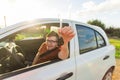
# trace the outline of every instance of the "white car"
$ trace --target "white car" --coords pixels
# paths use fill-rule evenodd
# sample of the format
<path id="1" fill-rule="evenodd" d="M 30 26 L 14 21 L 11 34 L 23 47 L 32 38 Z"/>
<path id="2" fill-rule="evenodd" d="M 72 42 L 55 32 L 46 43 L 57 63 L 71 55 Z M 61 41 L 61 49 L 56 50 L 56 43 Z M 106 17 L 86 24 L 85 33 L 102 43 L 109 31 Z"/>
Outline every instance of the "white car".
<path id="1" fill-rule="evenodd" d="M 64 26 L 70 26 L 74 29 L 75 35 L 75 36 L 69 43 L 69 48 L 70 54 L 68 59 L 62 60 L 55 60 L 49 61 L 32 66 L 31 64 L 40 46 L 45 40 L 45 38 L 46 34 L 53 30 L 56 31 L 59 27 L 60 29 L 60 23 L 61 23 L 59 19 L 35 19 L 37 20 L 26 21 L 0 29 L 0 80 L 112 80 L 112 74 L 116 64 L 115 59 L 115 47 L 109 43 L 109 41 L 104 31 L 99 27 L 90 25 L 75 21 L 63 19 L 61 25 Z"/>

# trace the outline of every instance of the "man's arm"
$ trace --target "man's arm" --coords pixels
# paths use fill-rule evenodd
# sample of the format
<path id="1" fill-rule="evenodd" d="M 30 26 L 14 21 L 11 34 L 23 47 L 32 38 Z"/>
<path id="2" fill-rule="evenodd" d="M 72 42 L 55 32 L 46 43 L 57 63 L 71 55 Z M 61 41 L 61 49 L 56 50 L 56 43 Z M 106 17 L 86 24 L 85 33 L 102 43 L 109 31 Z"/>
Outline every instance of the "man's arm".
<path id="1" fill-rule="evenodd" d="M 61 51 L 59 52 L 58 56 L 60 59 L 64 59 L 68 58 L 69 54 L 68 45 L 69 41 L 75 36 L 75 34 L 72 28 L 68 26 L 68 28 L 66 25 L 65 27 L 58 30 L 59 35 L 62 36 L 64 43 L 61 47 Z"/>
<path id="2" fill-rule="evenodd" d="M 38 52 L 35 57 L 32 64 L 33 65 L 37 64 L 39 60 L 40 53 Z"/>
<path id="3" fill-rule="evenodd" d="M 32 64 L 33 65 L 37 64 L 39 60 L 41 54 L 45 52 L 47 50 L 45 41 L 44 44 L 43 42 L 38 51 L 38 52 L 35 57 Z"/>

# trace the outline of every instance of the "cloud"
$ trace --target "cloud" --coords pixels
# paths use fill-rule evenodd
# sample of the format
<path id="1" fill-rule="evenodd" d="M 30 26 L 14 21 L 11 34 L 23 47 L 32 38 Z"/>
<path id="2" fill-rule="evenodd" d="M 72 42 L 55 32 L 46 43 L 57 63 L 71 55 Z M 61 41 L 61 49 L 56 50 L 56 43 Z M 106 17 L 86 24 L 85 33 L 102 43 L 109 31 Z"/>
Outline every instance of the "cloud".
<path id="1" fill-rule="evenodd" d="M 77 13 L 80 17 L 81 14 L 82 16 L 85 15 L 95 14 L 100 13 L 106 13 L 114 11 L 115 12 L 116 10 L 116 12 L 120 10 L 120 0 L 105 0 L 105 1 L 99 4 L 96 4 L 96 3 L 92 1 L 86 2 L 82 4 L 83 9 L 79 11 L 77 11 Z"/>

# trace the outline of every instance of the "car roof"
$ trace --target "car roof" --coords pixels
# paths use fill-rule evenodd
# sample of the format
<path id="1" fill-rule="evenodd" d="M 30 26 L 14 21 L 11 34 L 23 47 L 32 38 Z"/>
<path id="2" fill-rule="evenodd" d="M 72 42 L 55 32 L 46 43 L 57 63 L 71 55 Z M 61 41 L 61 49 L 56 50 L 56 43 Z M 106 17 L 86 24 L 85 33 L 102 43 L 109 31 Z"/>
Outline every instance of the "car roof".
<path id="1" fill-rule="evenodd" d="M 11 30 L 18 28 L 22 26 L 23 26 L 36 23 L 40 23 L 41 21 L 41 23 L 46 22 L 52 22 L 57 21 L 57 22 L 61 20 L 58 18 L 42 18 L 40 19 L 29 20 L 21 22 L 8 26 L 4 28 L 0 29 L 0 35 Z M 66 19 L 62 19 L 62 22 L 73 22 L 83 25 L 87 26 L 96 30 L 100 30 L 100 28 L 96 26 L 91 25 L 77 21 L 73 20 Z"/>
<path id="2" fill-rule="evenodd" d="M 0 30 L 0 34 L 2 34 L 6 32 L 20 27 L 23 26 L 36 23 L 38 23 L 42 22 L 40 23 L 45 22 L 49 22 L 60 21 L 60 19 L 56 18 L 40 18 L 42 19 L 37 19 L 24 21 L 11 25 L 4 28 L 1 28 Z M 65 21 L 69 22 L 71 20 L 63 19 L 63 23 Z"/>

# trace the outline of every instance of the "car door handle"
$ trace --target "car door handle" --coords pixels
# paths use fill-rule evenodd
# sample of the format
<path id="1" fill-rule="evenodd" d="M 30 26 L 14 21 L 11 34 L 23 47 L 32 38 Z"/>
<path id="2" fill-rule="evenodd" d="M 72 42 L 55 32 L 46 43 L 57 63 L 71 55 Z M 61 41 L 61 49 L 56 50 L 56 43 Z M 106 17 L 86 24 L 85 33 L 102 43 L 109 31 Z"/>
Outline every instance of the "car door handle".
<path id="1" fill-rule="evenodd" d="M 109 58 L 111 56 L 107 55 L 102 59 L 105 60 Z"/>
<path id="2" fill-rule="evenodd" d="M 69 73 L 64 75 L 56 79 L 57 80 L 64 80 L 72 76 L 73 74 L 73 72 L 71 72 Z"/>

